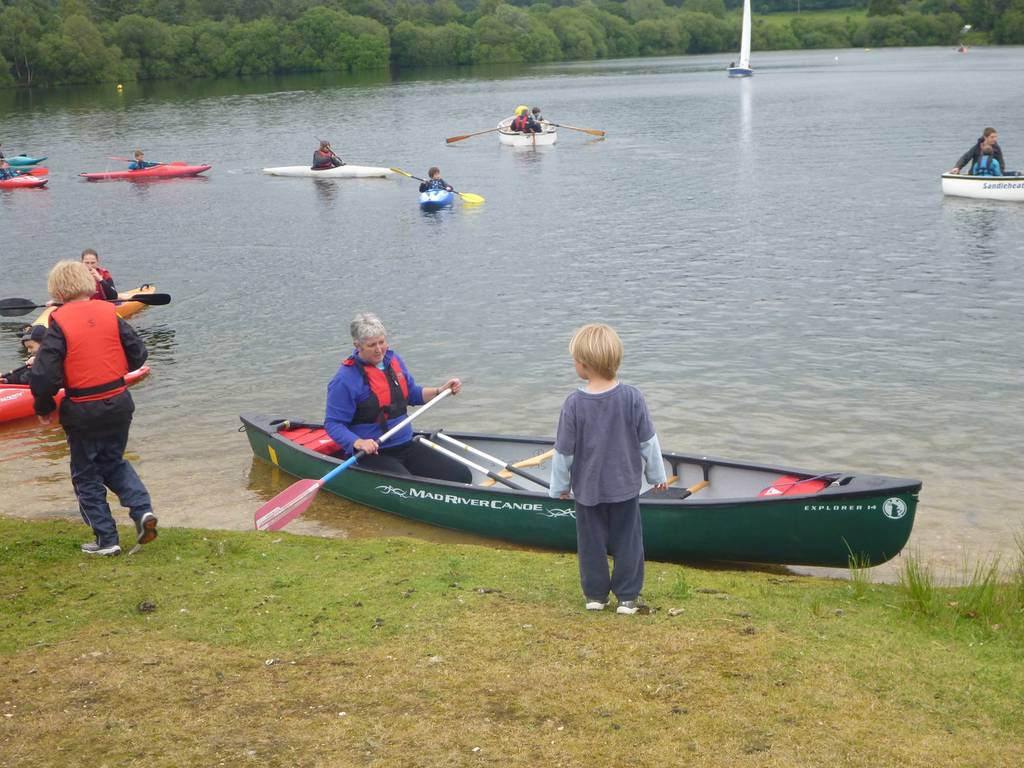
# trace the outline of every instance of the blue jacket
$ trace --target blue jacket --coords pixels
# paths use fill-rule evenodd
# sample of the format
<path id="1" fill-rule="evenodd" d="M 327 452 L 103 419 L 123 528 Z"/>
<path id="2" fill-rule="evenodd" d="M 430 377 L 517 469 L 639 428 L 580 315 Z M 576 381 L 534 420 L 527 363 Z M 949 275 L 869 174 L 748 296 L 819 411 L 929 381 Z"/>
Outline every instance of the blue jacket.
<path id="1" fill-rule="evenodd" d="M 441 178 L 433 179 L 424 180 L 420 185 L 419 190 L 421 193 L 432 190 L 447 190 L 451 191 L 451 187 Z"/>
<path id="2" fill-rule="evenodd" d="M 129 170 L 141 170 L 147 168 L 154 167 L 161 164 L 156 162 L 140 161 L 134 161 L 134 160 L 129 163 Z"/>
<path id="3" fill-rule="evenodd" d="M 995 157 L 991 155 L 984 155 L 984 153 L 972 167 L 971 171 L 971 175 L 982 176 L 1002 176 L 999 160 Z"/>
<path id="4" fill-rule="evenodd" d="M 328 385 L 324 429 L 350 456 L 353 452 L 353 444 L 356 439 L 379 438 L 384 432 L 378 423 L 351 425 L 357 405 L 370 397 L 372 391 L 355 365 L 341 365 Z M 409 386 L 409 405 L 423 405 L 422 387 L 415 383 L 404 362 L 394 351 L 389 349 L 384 358 L 383 365 L 388 367 L 393 357 L 397 360 Z M 385 447 L 400 445 L 412 439 L 412 426 L 408 425 L 385 442 Z M 404 416 L 389 420 L 387 426 L 389 430 L 403 420 Z"/>

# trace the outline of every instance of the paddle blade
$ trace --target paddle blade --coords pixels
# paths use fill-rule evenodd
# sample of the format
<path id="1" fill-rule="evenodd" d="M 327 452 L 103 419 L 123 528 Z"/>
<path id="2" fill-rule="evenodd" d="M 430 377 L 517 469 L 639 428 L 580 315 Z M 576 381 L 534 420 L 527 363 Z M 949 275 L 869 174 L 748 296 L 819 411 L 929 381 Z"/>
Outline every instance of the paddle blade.
<path id="1" fill-rule="evenodd" d="M 447 144 L 458 142 L 477 134 L 467 134 L 465 135 L 460 135 L 447 138 L 445 140 Z"/>
<path id="2" fill-rule="evenodd" d="M 410 178 L 414 178 L 411 174 L 401 169 L 392 167 L 388 169 L 393 172 Z"/>
<path id="3" fill-rule="evenodd" d="M 270 531 L 276 531 L 282 528 L 305 511 L 315 498 L 322 484 L 321 479 L 304 479 L 295 483 L 272 499 L 257 510 L 254 516 L 254 525 L 257 530 Z"/>
<path id="4" fill-rule="evenodd" d="M 152 293 L 148 294 L 135 294 L 130 297 L 118 300 L 122 302 L 132 301 L 154 306 L 166 305 L 171 302 L 171 295 L 164 293 Z"/>
<path id="5" fill-rule="evenodd" d="M 467 203 L 479 204 L 485 202 L 485 198 L 483 196 L 472 193 L 465 193 L 459 192 L 460 197 Z"/>
<path id="6" fill-rule="evenodd" d="M 31 300 L 22 298 L 10 298 L 0 300 L 0 316 L 9 317 L 13 317 L 26 314 L 37 307 Z"/>

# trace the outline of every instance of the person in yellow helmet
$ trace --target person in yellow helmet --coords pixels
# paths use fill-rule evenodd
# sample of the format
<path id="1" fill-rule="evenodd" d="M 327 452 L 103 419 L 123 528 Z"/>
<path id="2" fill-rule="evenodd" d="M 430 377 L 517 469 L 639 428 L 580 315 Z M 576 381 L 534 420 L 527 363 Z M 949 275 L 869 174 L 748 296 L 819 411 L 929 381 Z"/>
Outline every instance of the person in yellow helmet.
<path id="1" fill-rule="evenodd" d="M 538 133 L 544 131 L 539 122 L 532 117 L 528 106 L 522 105 L 515 109 L 515 116 L 511 123 L 511 130 L 520 133 Z"/>

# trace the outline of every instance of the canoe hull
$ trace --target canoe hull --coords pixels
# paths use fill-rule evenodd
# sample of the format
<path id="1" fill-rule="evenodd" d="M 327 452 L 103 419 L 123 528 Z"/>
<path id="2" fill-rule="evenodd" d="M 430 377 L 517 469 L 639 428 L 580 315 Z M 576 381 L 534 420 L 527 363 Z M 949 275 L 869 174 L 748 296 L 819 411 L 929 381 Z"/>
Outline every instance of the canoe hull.
<path id="1" fill-rule="evenodd" d="M 1024 176 L 972 176 L 964 174 L 942 174 L 942 190 L 944 195 L 951 196 L 1018 202 L 1024 201 Z"/>
<path id="2" fill-rule="evenodd" d="M 837 567 L 847 567 L 851 553 L 862 562 L 877 565 L 900 553 L 912 530 L 920 482 L 862 475 L 843 487 L 831 487 L 812 496 L 789 496 L 733 498 L 695 495 L 683 500 L 660 495 L 642 496 L 641 507 L 646 557 L 655 560 L 710 560 Z M 572 502 L 549 498 L 542 489 L 518 491 L 499 486 L 494 489 L 422 478 L 411 478 L 360 469 L 357 465 L 332 479 L 324 488 L 351 501 L 424 523 L 530 546 L 562 550 L 576 550 L 575 514 Z M 338 460 L 310 450 L 280 436 L 270 418 L 242 416 L 254 455 L 299 478 L 320 478 L 338 464 Z M 748 473 L 755 487 L 763 487 L 783 473 L 800 471 L 743 464 L 665 453 L 666 462 L 685 488 L 700 479 L 707 462 L 712 489 L 719 478 Z M 552 442 L 522 438 L 491 438 L 461 434 L 456 437 L 510 461 L 544 451 Z"/>
<path id="3" fill-rule="evenodd" d="M 340 167 L 321 170 L 314 170 L 308 166 L 292 166 L 264 168 L 262 173 L 275 176 L 290 177 L 337 178 L 369 178 L 394 176 L 395 174 L 388 168 L 354 165 L 345 165 Z"/>
<path id="4" fill-rule="evenodd" d="M 133 171 L 129 170 L 117 171 L 83 173 L 79 175 L 89 181 L 127 180 L 134 181 L 188 177 L 196 176 L 210 169 L 211 165 L 189 165 L 182 163 L 171 163 L 150 168 Z"/>
<path id="5" fill-rule="evenodd" d="M 0 180 L 0 189 L 18 189 L 41 188 L 47 184 L 47 179 L 34 176 L 23 175 L 17 176 L 11 179 Z"/>
<path id="6" fill-rule="evenodd" d="M 10 166 L 14 167 L 23 166 L 29 166 L 37 164 L 47 159 L 47 156 L 37 157 L 22 155 L 12 157 L 8 157 L 6 158 Z"/>
<path id="7" fill-rule="evenodd" d="M 429 190 L 420 194 L 419 203 L 422 210 L 437 210 L 452 205 L 454 198 L 454 194 L 446 190 Z"/>
<path id="8" fill-rule="evenodd" d="M 26 418 L 34 415 L 34 400 L 28 385 L 6 385 L 0 384 L 0 423 Z M 124 376 L 126 383 L 131 386 L 147 376 L 150 371 L 149 366 L 144 366 Z M 58 407 L 63 399 L 65 390 L 60 389 L 54 399 Z"/>
<path id="9" fill-rule="evenodd" d="M 753 77 L 754 72 L 751 68 L 737 67 L 730 67 L 726 69 L 729 78 Z"/>
<path id="10" fill-rule="evenodd" d="M 498 125 L 498 135 L 499 143 L 506 146 L 523 147 L 552 146 L 557 142 L 557 129 L 547 123 L 541 123 L 545 130 L 540 133 L 523 133 L 515 132 L 510 129 L 511 118 L 501 121 Z"/>

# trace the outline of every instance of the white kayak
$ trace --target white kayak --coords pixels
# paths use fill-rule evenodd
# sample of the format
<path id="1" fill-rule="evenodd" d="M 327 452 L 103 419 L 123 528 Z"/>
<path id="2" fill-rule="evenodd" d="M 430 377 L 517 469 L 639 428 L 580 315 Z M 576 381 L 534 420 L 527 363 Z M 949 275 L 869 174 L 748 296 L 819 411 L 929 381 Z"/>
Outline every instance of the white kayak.
<path id="1" fill-rule="evenodd" d="M 542 121 L 543 132 L 537 133 L 522 133 L 511 130 L 512 118 L 507 118 L 498 124 L 498 136 L 500 145 L 527 147 L 554 145 L 557 140 L 557 129 L 546 121 Z"/>
<path id="2" fill-rule="evenodd" d="M 988 199 L 1008 201 L 1024 201 L 1024 176 L 973 176 L 965 174 L 951 174 L 947 173 L 942 175 L 942 190 L 945 195 L 981 199 Z"/>
<path id="3" fill-rule="evenodd" d="M 387 177 L 395 175 L 389 168 L 346 164 L 341 166 L 322 170 L 314 170 L 309 166 L 291 166 L 264 168 L 263 172 L 269 175 L 289 177 L 347 178 L 358 178 Z"/>

